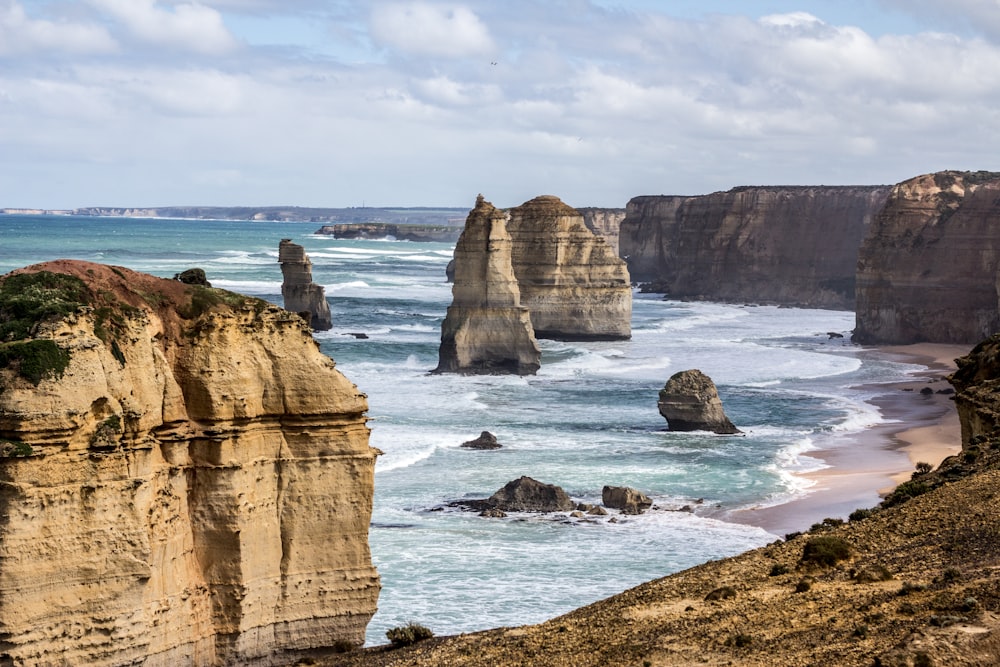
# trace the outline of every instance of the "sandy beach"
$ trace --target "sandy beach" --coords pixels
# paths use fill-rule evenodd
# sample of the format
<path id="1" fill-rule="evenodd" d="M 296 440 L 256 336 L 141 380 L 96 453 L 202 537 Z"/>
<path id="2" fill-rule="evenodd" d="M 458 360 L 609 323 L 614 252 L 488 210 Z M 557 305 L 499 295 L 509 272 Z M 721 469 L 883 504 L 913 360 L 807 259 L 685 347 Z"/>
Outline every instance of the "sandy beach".
<path id="1" fill-rule="evenodd" d="M 915 373 L 909 381 L 873 386 L 885 392 L 871 401 L 881 412 L 886 422 L 847 437 L 837 447 L 809 452 L 809 456 L 819 459 L 828 467 L 803 475 L 813 484 L 804 495 L 783 504 L 738 511 L 726 516 L 727 520 L 759 526 L 778 535 L 804 530 L 827 517 L 845 519 L 855 509 L 873 507 L 897 484 L 910 478 L 917 463 L 927 463 L 935 467 L 945 458 L 961 450 L 959 419 L 949 392 L 950 386 L 945 377 L 956 369 L 955 359 L 968 353 L 972 345 L 920 344 L 871 348 L 875 352 L 888 355 L 902 362 L 924 365 L 927 369 Z"/>

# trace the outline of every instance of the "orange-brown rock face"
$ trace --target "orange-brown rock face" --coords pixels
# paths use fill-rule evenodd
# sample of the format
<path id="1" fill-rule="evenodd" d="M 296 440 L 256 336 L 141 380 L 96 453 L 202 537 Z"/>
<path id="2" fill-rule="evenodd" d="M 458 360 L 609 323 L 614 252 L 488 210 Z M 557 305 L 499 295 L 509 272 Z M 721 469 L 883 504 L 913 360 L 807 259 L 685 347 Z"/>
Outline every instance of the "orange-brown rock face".
<path id="1" fill-rule="evenodd" d="M 513 272 L 511 258 L 512 242 L 506 226 L 507 214 L 497 209 L 480 195 L 455 248 L 455 272 L 452 303 L 442 324 L 442 335 L 437 372 L 534 374 L 539 368 L 540 352 L 528 310 L 522 305 L 518 283 Z"/>
<path id="2" fill-rule="evenodd" d="M 853 308 L 858 250 L 865 230 L 883 204 L 890 188 L 886 186 L 802 187 L 743 187 L 702 196 L 637 196 L 628 203 L 626 217 L 621 226 L 620 254 L 626 258 L 633 280 L 652 283 L 671 297 L 724 301 L 748 301 L 840 309 Z"/>
<path id="3" fill-rule="evenodd" d="M 617 257 L 619 251 L 619 242 L 620 228 L 625 216 L 625 209 L 613 209 L 588 207 L 577 209 L 582 216 L 586 227 L 595 234 L 604 238 Z"/>
<path id="4" fill-rule="evenodd" d="M 587 228 L 580 213 L 554 196 L 540 196 L 512 209 L 508 227 L 513 242 L 512 255 L 513 269 L 521 292 L 521 303 L 529 309 L 536 337 L 569 340 L 605 340 L 628 339 L 631 334 L 631 291 L 629 274 L 625 264 L 607 242 Z"/>
<path id="5" fill-rule="evenodd" d="M 36 385 L 24 376 L 27 356 L 0 367 L 0 434 L 7 457 L 0 459 L 0 628 L 3 656 L 14 664 L 276 665 L 314 654 L 340 640 L 361 644 L 380 586 L 367 545 L 376 451 L 369 447 L 365 398 L 321 352 L 300 316 L 247 297 L 90 263 L 59 261 L 20 270 L 68 274 L 81 280 L 90 306 L 36 323 L 31 340 L 52 341 L 69 356 L 65 370 L 44 372 Z"/>
<path id="6" fill-rule="evenodd" d="M 895 186 L 882 212 L 877 216 L 862 246 L 858 264 L 856 341 L 864 343 L 912 343 L 916 342 L 973 343 L 1000 329 L 999 287 L 1000 237 L 996 229 L 1000 212 L 1000 173 L 947 171 L 916 177 Z"/>

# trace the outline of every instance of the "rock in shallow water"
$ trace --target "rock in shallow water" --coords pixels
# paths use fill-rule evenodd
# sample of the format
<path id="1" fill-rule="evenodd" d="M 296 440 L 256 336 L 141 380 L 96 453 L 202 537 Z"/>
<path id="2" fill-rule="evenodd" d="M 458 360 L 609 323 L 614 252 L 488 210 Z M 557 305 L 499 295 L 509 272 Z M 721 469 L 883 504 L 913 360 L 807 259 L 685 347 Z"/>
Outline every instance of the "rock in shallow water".
<path id="1" fill-rule="evenodd" d="M 720 434 L 736 434 L 741 433 L 726 416 L 716 388 L 711 378 L 696 369 L 692 369 L 673 374 L 659 393 L 658 407 L 661 415 L 668 421 L 669 431 L 694 431 L 699 430 L 710 431 Z"/>

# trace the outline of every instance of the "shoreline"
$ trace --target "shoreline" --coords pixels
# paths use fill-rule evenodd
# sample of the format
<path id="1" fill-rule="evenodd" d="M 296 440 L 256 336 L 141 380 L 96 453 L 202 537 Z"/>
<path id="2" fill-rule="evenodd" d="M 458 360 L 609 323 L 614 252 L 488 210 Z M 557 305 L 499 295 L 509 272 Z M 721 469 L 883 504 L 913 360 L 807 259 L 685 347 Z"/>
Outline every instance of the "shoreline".
<path id="1" fill-rule="evenodd" d="M 941 461 L 961 451 L 961 436 L 958 417 L 951 395 L 937 392 L 951 388 L 944 378 L 956 369 L 954 359 L 967 354 L 974 346 L 919 343 L 910 345 L 870 347 L 865 350 L 902 362 L 926 366 L 907 380 L 885 384 L 863 385 L 879 393 L 868 402 L 878 408 L 885 421 L 841 438 L 836 446 L 809 451 L 807 455 L 820 461 L 827 467 L 800 475 L 812 484 L 802 495 L 777 505 L 733 510 L 723 518 L 728 521 L 759 527 L 778 536 L 804 530 L 826 518 L 845 518 L 856 509 L 873 507 L 898 484 L 909 479 L 917 463 L 927 463 L 936 468 Z M 919 393 L 928 387 L 932 393 Z"/>

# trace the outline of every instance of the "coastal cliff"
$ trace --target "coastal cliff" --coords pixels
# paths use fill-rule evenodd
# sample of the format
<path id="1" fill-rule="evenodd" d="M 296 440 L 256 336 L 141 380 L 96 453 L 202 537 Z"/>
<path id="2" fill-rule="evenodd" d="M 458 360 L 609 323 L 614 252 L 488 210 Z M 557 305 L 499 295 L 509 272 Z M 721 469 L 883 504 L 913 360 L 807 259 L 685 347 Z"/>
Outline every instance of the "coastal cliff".
<path id="1" fill-rule="evenodd" d="M 508 214 L 496 208 L 479 194 L 475 207 L 470 213 L 455 249 L 455 275 L 452 289 L 453 299 L 443 322 L 438 365 L 434 372 L 481 373 L 509 373 L 521 375 L 535 374 L 539 367 L 541 353 L 535 336 L 529 311 L 522 304 L 518 282 L 513 271 L 511 258 L 512 242 L 506 226 Z"/>
<path id="2" fill-rule="evenodd" d="M 324 653 L 335 643 L 360 644 L 377 600 L 380 580 L 371 562 L 367 539 L 376 451 L 369 446 L 365 396 L 322 354 L 301 317 L 254 298 L 85 262 L 61 260 L 22 269 L 0 278 L 0 661 L 11 664 L 277 665 Z"/>
<path id="3" fill-rule="evenodd" d="M 616 209 L 585 207 L 578 208 L 576 209 L 583 217 L 584 224 L 595 234 L 603 238 L 611 248 L 615 255 L 619 256 L 619 244 L 620 228 L 626 213 L 625 209 Z"/>
<path id="4" fill-rule="evenodd" d="M 861 246 L 858 265 L 855 341 L 868 344 L 903 344 L 915 342 L 972 343 L 1000 330 L 1000 238 L 996 226 L 1000 210 L 1000 173 L 947 171 L 919 176 L 896 185 Z"/>
<path id="5" fill-rule="evenodd" d="M 673 298 L 738 302 L 745 301 L 837 309 L 853 308 L 858 250 L 866 229 L 883 204 L 889 192 L 889 186 L 770 186 L 766 187 L 740 187 L 703 196 L 640 196 L 629 201 L 621 228 L 619 253 L 625 258 L 633 281 L 653 283 L 654 288 Z"/>
<path id="6" fill-rule="evenodd" d="M 631 290 L 628 269 L 605 240 L 588 229 L 581 214 L 554 196 L 540 196 L 511 209 L 508 227 L 512 241 L 512 265 L 520 289 L 521 303 L 529 309 L 536 337 L 568 340 L 607 340 L 628 339 L 631 334 Z"/>

